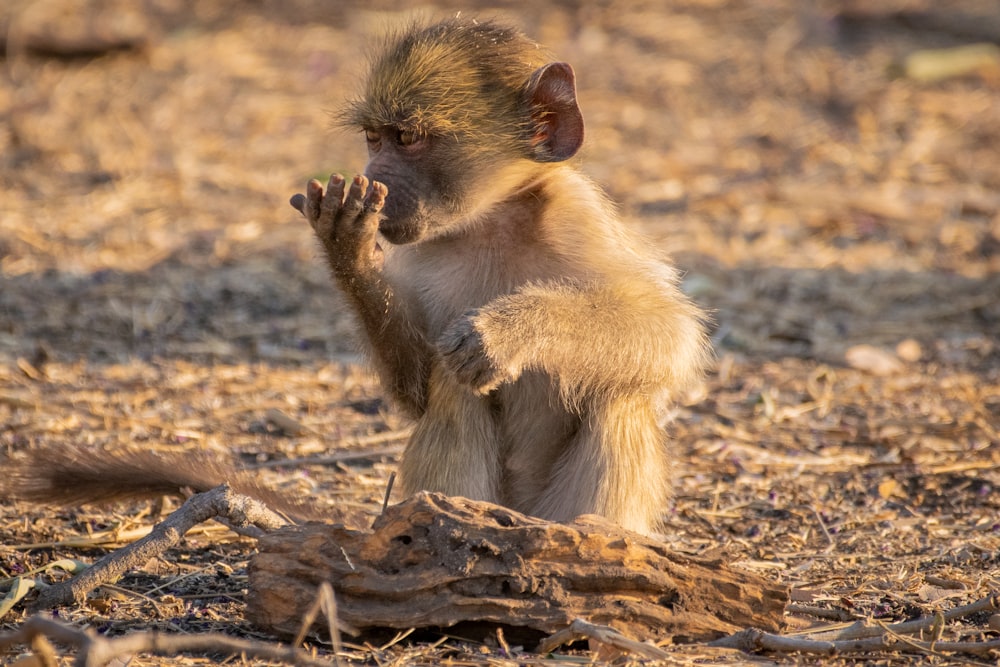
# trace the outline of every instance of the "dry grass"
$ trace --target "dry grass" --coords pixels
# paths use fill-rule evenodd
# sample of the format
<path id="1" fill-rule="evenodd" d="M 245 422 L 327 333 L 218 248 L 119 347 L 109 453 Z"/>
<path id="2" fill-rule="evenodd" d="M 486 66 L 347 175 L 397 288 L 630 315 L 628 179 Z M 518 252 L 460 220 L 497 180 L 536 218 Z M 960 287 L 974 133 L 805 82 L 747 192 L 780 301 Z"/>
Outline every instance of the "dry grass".
<path id="1" fill-rule="evenodd" d="M 946 12 L 918 0 L 895 0 L 896 13 L 849 1 L 688 0 L 672 4 L 610 1 L 600 3 L 537 2 L 525 9 L 498 9 L 577 67 L 589 135 L 582 165 L 687 272 L 687 289 L 715 313 L 719 369 L 679 413 L 675 431 L 683 457 L 668 541 L 679 550 L 715 553 L 788 583 L 811 615 L 789 617 L 794 628 L 816 622 L 819 608 L 847 617 L 895 621 L 958 606 L 1000 589 L 1000 71 L 988 67 L 933 83 L 899 77 L 899 64 L 914 50 L 1000 40 L 1000 27 L 991 1 L 963 0 Z M 404 427 L 352 352 L 350 322 L 327 279 L 308 230 L 286 202 L 313 174 L 360 169 L 364 142 L 328 132 L 328 112 L 354 90 L 367 37 L 399 19 L 403 3 L 381 0 L 336 10 L 328 3 L 148 0 L 138 13 L 146 48 L 66 60 L 25 52 L 19 1 L 0 10 L 9 37 L 0 96 L 0 442 L 7 452 L 52 442 L 75 446 L 233 449 L 250 462 L 317 454 L 349 445 L 354 438 Z M 138 629 L 255 635 L 242 619 L 244 568 L 254 546 L 211 529 L 63 618 L 116 636 Z M 0 506 L 0 576 L 66 557 L 96 558 L 107 547 L 68 542 L 99 531 L 149 525 L 161 509 L 140 503 L 111 509 Z M 333 466 L 267 470 L 275 486 L 363 518 L 377 512 L 393 459 L 377 456 Z M 493 637 L 477 643 L 416 634 L 396 643 L 346 646 L 347 658 L 388 664 L 510 664 L 535 658 L 505 656 Z M 961 657 L 881 655 L 839 660 L 841 664 L 963 663 Z M 671 648 L 679 662 L 737 662 L 747 658 L 717 649 Z M 996 637 L 982 617 L 945 626 L 945 639 Z M 276 408 L 312 432 L 289 436 L 265 419 Z M 862 344 L 875 346 L 891 372 L 878 376 L 872 361 L 846 354 Z M 32 31 L 52 34 L 40 17 L 60 1 L 34 2 Z M 591 654 L 567 652 L 551 663 L 588 662 Z M 19 609 L 0 620 L 7 629 L 24 619 Z M 179 662 L 137 656 L 133 666 Z M 801 657 L 769 656 L 780 664 L 811 662 Z M 194 656 L 180 664 L 215 664 Z"/>

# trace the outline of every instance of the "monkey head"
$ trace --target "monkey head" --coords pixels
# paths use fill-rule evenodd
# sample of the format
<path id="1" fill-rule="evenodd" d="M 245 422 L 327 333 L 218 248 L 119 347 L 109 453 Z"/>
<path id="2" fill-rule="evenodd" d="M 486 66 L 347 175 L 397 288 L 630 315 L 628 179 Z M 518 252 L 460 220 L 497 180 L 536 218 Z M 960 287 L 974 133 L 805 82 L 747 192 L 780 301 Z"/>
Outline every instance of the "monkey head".
<path id="1" fill-rule="evenodd" d="M 342 117 L 343 124 L 364 129 L 370 158 L 364 175 L 387 186 L 388 192 L 379 229 L 389 243 L 405 244 L 452 233 L 541 174 L 547 164 L 572 158 L 582 144 L 584 128 L 576 97 L 574 70 L 566 63 L 548 62 L 539 46 L 515 30 L 497 24 L 456 18 L 427 28 L 409 30 L 393 38 L 372 65 L 361 99 L 351 104 Z"/>

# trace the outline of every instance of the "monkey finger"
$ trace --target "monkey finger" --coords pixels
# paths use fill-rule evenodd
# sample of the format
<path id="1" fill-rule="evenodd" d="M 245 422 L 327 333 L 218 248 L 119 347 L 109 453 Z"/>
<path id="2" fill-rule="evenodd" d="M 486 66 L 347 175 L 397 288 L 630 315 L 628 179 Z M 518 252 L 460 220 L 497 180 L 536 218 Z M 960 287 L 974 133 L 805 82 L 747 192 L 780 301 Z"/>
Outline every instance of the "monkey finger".
<path id="1" fill-rule="evenodd" d="M 303 207 L 300 209 L 313 228 L 315 229 L 319 214 L 320 206 L 323 196 L 323 188 L 318 180 L 312 179 L 307 183 L 306 192 L 302 200 Z"/>
<path id="2" fill-rule="evenodd" d="M 310 204 L 315 206 L 317 210 L 323 198 L 324 192 L 322 184 L 316 179 L 311 179 L 307 184 L 306 193 L 306 197 Z"/>
<path id="3" fill-rule="evenodd" d="M 490 378 L 488 381 L 473 385 L 473 388 L 476 393 L 481 396 L 485 396 L 491 393 L 500 387 L 503 382 L 501 378 Z"/>
<path id="4" fill-rule="evenodd" d="M 344 183 L 345 182 L 343 176 L 339 174 L 332 174 L 329 179 L 325 195 L 322 196 L 319 209 L 322 214 L 329 215 L 333 215 L 340 210 L 343 201 Z"/>
<path id="5" fill-rule="evenodd" d="M 387 189 L 385 185 L 376 181 L 372 181 L 366 192 L 362 205 L 362 209 L 356 220 L 356 226 L 358 237 L 363 247 L 378 247 L 376 240 L 379 222 L 379 214 L 384 204 Z M 381 258 L 383 253 L 380 248 L 373 256 L 377 255 Z M 381 266 L 381 260 L 372 260 Z"/>
<path id="6" fill-rule="evenodd" d="M 454 358 L 460 349 L 480 346 L 481 341 L 467 312 L 465 317 L 452 324 L 442 335 L 437 342 L 439 353 L 446 358 Z M 470 339 L 479 339 L 473 341 L 470 345 Z"/>
<path id="7" fill-rule="evenodd" d="M 492 367 L 474 366 L 473 367 L 465 368 L 457 376 L 464 384 L 468 386 L 478 395 L 486 395 L 501 385 L 504 379 Z"/>
<path id="8" fill-rule="evenodd" d="M 369 182 L 365 176 L 361 175 L 356 175 L 352 181 L 351 185 L 343 204 L 344 215 L 354 219 L 364 208 L 365 193 L 368 188 Z"/>
<path id="9" fill-rule="evenodd" d="M 301 213 L 305 214 L 306 199 L 305 195 L 300 194 L 296 194 L 291 197 L 289 201 L 290 205 Z"/>
<path id="10" fill-rule="evenodd" d="M 388 190 L 386 186 L 380 182 L 376 181 L 372 181 L 364 202 L 364 210 L 366 214 L 376 213 L 380 211 L 384 205 Z"/>

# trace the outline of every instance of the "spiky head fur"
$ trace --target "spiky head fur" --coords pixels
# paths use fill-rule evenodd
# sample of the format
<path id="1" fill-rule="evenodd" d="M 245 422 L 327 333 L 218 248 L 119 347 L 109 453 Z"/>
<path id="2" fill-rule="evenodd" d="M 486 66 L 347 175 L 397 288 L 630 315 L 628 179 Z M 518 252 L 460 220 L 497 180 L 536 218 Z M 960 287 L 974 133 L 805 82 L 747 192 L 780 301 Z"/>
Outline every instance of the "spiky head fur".
<path id="1" fill-rule="evenodd" d="M 548 61 L 548 54 L 537 44 L 515 29 L 493 22 L 455 17 L 429 26 L 416 26 L 391 36 L 372 62 L 362 98 L 350 104 L 341 117 L 343 124 L 366 128 L 394 127 L 428 134 L 447 135 L 505 146 L 516 145 L 526 132 L 523 93 L 525 85 L 533 72 Z"/>

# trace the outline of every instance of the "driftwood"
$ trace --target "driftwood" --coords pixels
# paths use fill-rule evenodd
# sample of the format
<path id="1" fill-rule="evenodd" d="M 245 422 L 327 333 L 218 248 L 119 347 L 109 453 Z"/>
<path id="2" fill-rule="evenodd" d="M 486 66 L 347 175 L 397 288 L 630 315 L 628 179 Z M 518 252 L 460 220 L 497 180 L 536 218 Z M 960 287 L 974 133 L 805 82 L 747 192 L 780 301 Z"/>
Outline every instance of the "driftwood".
<path id="1" fill-rule="evenodd" d="M 314 524 L 282 528 L 263 536 L 250 566 L 248 615 L 259 627 L 290 637 L 300 629 L 303 611 L 314 602 L 319 585 L 328 581 L 335 590 L 340 621 L 356 628 L 450 627 L 463 622 L 486 622 L 550 633 L 567 628 L 576 618 L 609 626 L 637 639 L 709 640 L 749 627 L 770 631 L 780 630 L 788 590 L 753 573 L 730 569 L 721 563 L 674 553 L 657 540 L 626 531 L 597 517 L 582 517 L 570 525 L 548 523 L 491 504 L 424 493 L 387 509 L 368 532 L 336 525 Z"/>

